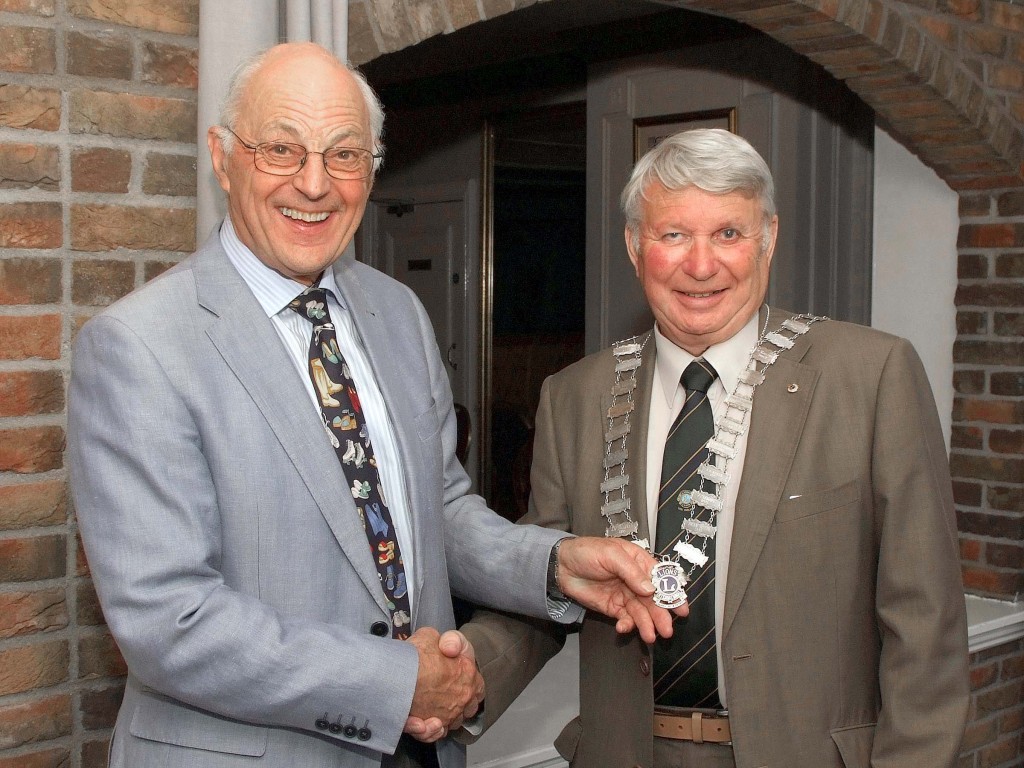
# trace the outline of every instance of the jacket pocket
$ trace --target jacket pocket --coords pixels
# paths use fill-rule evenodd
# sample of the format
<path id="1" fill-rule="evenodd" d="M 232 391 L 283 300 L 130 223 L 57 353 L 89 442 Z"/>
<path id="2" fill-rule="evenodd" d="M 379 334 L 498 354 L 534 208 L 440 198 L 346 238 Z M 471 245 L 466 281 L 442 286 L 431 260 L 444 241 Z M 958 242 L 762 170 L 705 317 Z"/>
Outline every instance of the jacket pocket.
<path id="1" fill-rule="evenodd" d="M 432 402 L 431 407 L 414 418 L 417 432 L 421 440 L 425 442 L 431 442 L 439 432 L 440 426 L 436 411 L 436 404 Z"/>
<path id="2" fill-rule="evenodd" d="M 834 488 L 818 491 L 813 491 L 795 498 L 785 498 L 780 502 L 775 518 L 778 523 L 802 518 L 829 511 L 856 502 L 860 499 L 860 479 L 855 479 Z"/>
<path id="3" fill-rule="evenodd" d="M 853 726 L 832 731 L 831 736 L 839 751 L 845 768 L 865 768 L 870 765 L 875 727 L 875 723 Z"/>
<path id="4" fill-rule="evenodd" d="M 265 754 L 268 735 L 266 728 L 225 718 L 193 708 L 169 698 L 142 692 L 132 717 L 129 732 L 139 738 L 180 746 L 230 754 L 258 757 Z"/>

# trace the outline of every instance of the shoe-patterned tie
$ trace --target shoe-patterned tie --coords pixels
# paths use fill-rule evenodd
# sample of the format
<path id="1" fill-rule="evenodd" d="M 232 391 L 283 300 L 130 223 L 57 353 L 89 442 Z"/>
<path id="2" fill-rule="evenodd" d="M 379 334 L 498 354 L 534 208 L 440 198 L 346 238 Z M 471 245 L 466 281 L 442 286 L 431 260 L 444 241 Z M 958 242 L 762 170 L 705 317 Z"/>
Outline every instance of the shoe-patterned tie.
<path id="1" fill-rule="evenodd" d="M 380 481 L 377 465 L 354 381 L 348 366 L 338 348 L 336 332 L 329 313 L 326 289 L 312 286 L 291 302 L 289 307 L 313 323 L 309 357 L 309 371 L 320 405 L 325 428 L 340 461 L 363 525 L 391 613 L 392 635 L 395 639 L 407 639 L 409 635 L 410 609 L 405 572 L 398 540 Z"/>
<path id="2" fill-rule="evenodd" d="M 715 622 L 715 539 L 710 537 L 704 550 L 709 559 L 703 567 L 695 567 L 685 588 L 690 608 L 688 618 L 675 618 L 674 635 L 668 640 L 658 640 L 654 649 L 654 690 L 656 703 L 663 706 L 719 708 Z M 698 519 L 714 523 L 710 511 L 698 505 L 693 507 L 686 496 L 679 497 L 685 490 L 699 488 L 700 478 L 696 471 L 709 454 L 706 444 L 714 432 L 713 412 L 707 393 L 717 375 L 710 363 L 697 359 L 685 369 L 680 380 L 686 392 L 686 400 L 667 437 L 664 453 L 655 544 L 656 555 L 671 553 L 673 547 L 683 534 L 681 527 L 684 520 L 695 514 Z M 714 494 L 716 485 L 705 479 L 703 491 Z M 691 543 L 701 550 L 705 539 L 697 536 Z M 682 560 L 683 566 L 689 568 L 689 562 Z"/>

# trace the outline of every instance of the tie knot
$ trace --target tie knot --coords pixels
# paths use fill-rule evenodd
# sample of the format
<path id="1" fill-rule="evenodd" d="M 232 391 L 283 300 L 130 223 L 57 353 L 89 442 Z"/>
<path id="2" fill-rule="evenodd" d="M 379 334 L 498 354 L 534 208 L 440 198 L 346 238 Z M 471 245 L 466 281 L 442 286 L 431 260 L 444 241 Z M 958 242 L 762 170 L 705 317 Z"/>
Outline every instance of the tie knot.
<path id="1" fill-rule="evenodd" d="M 699 391 L 706 394 L 714 381 L 717 377 L 717 373 L 713 367 L 706 361 L 699 359 L 690 363 L 684 371 L 681 378 L 682 385 L 687 392 L 695 391 Z"/>
<path id="2" fill-rule="evenodd" d="M 320 325 L 331 322 L 327 303 L 327 290 L 316 285 L 306 289 L 290 302 L 289 308 L 311 321 L 315 325 Z"/>

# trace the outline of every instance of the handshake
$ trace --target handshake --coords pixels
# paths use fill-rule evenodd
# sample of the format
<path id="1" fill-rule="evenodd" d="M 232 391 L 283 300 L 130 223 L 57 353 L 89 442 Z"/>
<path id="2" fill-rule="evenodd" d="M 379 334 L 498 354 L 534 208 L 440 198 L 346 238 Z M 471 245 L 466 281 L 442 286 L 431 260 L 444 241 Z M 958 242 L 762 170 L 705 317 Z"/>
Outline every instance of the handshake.
<path id="1" fill-rule="evenodd" d="M 623 539 L 592 537 L 572 537 L 564 539 L 559 552 L 558 587 L 565 595 L 589 610 L 596 611 L 616 619 L 616 630 L 623 635 L 636 630 L 645 642 L 652 643 L 659 637 L 671 637 L 673 615 L 687 616 L 689 608 L 685 603 L 671 612 L 654 604 L 651 570 L 657 561 L 643 548 Z M 434 743 L 476 716 L 485 694 L 484 681 L 477 667 L 474 649 L 462 633 L 452 629 L 443 634 L 426 626 L 414 632 L 408 641 L 416 646 L 419 656 L 419 670 L 410 712 L 404 732 L 424 743 Z"/>

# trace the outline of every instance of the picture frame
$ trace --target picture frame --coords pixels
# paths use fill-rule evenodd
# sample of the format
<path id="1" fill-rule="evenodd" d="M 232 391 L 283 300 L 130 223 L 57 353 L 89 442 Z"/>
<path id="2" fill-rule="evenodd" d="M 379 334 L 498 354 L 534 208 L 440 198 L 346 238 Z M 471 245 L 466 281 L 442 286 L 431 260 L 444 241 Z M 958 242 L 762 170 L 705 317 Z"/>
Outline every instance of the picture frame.
<path id="1" fill-rule="evenodd" d="M 718 109 L 633 119 L 634 155 L 634 163 L 650 149 L 657 145 L 662 139 L 679 131 L 696 128 L 721 128 L 736 133 L 736 107 Z"/>

